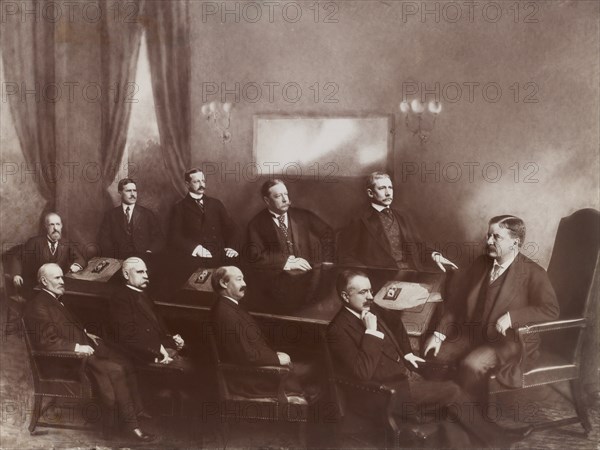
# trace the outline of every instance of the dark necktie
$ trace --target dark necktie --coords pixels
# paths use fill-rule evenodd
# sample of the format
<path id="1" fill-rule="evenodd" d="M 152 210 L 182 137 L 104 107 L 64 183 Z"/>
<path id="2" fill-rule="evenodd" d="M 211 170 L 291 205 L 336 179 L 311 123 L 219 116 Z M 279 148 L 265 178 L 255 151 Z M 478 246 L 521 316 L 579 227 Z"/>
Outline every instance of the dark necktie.
<path id="1" fill-rule="evenodd" d="M 500 273 L 501 267 L 500 265 L 495 263 L 492 270 L 489 282 L 489 284 L 491 284 L 498 278 Z"/>
<path id="2" fill-rule="evenodd" d="M 127 233 L 131 235 L 132 233 L 131 211 L 131 210 L 129 206 L 128 205 L 125 209 L 125 218 L 126 222 L 125 222 Z"/>
<path id="3" fill-rule="evenodd" d="M 57 242 L 55 241 L 50 241 L 50 246 L 51 246 L 50 250 L 52 255 L 55 255 L 57 246 Z"/>
<path id="4" fill-rule="evenodd" d="M 285 237 L 288 251 L 289 255 L 294 255 L 293 244 L 291 241 L 289 236 L 289 232 L 288 228 L 285 223 L 285 215 L 281 215 L 277 217 L 278 223 L 279 221 L 279 226 Z"/>
<path id="5" fill-rule="evenodd" d="M 199 207 L 202 213 L 204 213 L 205 212 L 203 199 L 201 198 L 199 199 L 195 199 L 195 201 Z"/>

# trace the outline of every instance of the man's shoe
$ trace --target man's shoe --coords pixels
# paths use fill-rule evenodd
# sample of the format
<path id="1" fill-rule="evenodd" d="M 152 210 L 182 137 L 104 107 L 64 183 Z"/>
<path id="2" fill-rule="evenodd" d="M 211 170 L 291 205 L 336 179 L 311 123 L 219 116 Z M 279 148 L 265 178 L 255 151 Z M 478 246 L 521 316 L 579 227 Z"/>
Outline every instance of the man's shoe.
<path id="1" fill-rule="evenodd" d="M 528 437 L 532 432 L 534 428 L 532 425 L 528 425 L 528 426 L 516 428 L 510 429 L 512 428 L 503 428 L 502 432 L 505 438 L 508 442 L 508 444 L 516 443 Z"/>
<path id="2" fill-rule="evenodd" d="M 138 418 L 147 419 L 152 419 L 152 417 L 149 413 L 144 410 L 142 410 L 138 412 L 137 415 Z"/>
<path id="3" fill-rule="evenodd" d="M 140 428 L 136 428 L 131 431 L 131 435 L 137 440 L 141 442 L 149 442 L 153 441 L 156 437 L 155 435 L 142 431 Z"/>

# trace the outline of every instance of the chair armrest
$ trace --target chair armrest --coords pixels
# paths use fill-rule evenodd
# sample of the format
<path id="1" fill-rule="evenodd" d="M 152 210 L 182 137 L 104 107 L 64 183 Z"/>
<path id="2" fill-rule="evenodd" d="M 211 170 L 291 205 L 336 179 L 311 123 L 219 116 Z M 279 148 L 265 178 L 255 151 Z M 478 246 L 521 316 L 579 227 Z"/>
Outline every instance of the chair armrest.
<path id="1" fill-rule="evenodd" d="M 575 328 L 584 328 L 587 324 L 587 320 L 584 318 L 578 318 L 576 319 L 569 319 L 547 322 L 519 327 L 516 331 L 518 335 L 524 335 L 536 333 L 548 332 L 566 329 Z"/>
<path id="2" fill-rule="evenodd" d="M 245 372 L 251 374 L 277 374 L 281 376 L 288 374 L 292 371 L 288 366 L 259 366 L 243 365 L 224 363 L 220 364 L 221 369 L 225 372 Z"/>
<path id="3" fill-rule="evenodd" d="M 37 366 L 40 379 L 49 380 L 64 380 L 79 381 L 91 394 L 91 385 L 86 373 L 87 363 L 89 355 L 72 351 L 31 351 L 31 356 Z"/>
<path id="4" fill-rule="evenodd" d="M 365 381 L 359 381 L 341 377 L 337 376 L 332 380 L 339 384 L 349 388 L 365 392 L 380 394 L 385 394 L 390 396 L 395 393 L 395 389 L 387 385 L 375 382 Z"/>
<path id="5" fill-rule="evenodd" d="M 243 374 L 249 377 L 258 376 L 263 380 L 268 379 L 272 380 L 273 395 L 277 397 L 277 401 L 282 404 L 288 403 L 285 391 L 285 381 L 292 372 L 291 368 L 287 366 L 262 366 L 240 365 L 228 363 L 220 363 L 219 365 L 226 380 L 228 375 L 236 375 Z"/>
<path id="6" fill-rule="evenodd" d="M 61 358 L 82 359 L 86 359 L 88 355 L 83 353 L 79 353 L 72 351 L 46 351 L 32 350 L 30 354 L 34 357 L 48 357 L 48 358 L 52 357 Z"/>

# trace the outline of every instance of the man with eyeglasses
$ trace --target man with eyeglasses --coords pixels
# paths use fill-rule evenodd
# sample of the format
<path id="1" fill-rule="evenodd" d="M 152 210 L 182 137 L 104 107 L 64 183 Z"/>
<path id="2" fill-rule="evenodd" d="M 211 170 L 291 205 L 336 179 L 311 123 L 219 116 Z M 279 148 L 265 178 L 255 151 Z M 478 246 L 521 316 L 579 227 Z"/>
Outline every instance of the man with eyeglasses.
<path id="1" fill-rule="evenodd" d="M 413 353 L 407 332 L 397 311 L 388 311 L 374 304 L 370 281 L 365 273 L 355 270 L 344 270 L 337 277 L 336 288 L 343 305 L 327 329 L 327 337 L 336 373 L 348 378 L 394 385 L 397 392 L 392 399 L 392 409 L 395 414 L 405 416 L 416 409 L 428 411 L 432 408 L 439 407 L 459 421 L 470 437 L 478 439 L 476 443 L 491 446 L 504 446 L 520 440 L 531 432 L 531 427 L 514 430 L 502 429 L 483 415 L 483 411 L 460 386 L 451 381 L 426 381 L 416 372 L 425 361 Z"/>

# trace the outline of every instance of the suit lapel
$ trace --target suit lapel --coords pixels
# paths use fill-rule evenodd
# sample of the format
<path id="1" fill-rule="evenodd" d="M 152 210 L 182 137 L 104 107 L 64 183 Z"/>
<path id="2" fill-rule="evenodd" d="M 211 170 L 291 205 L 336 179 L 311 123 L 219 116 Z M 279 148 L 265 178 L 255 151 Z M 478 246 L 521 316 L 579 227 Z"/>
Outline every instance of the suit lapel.
<path id="1" fill-rule="evenodd" d="M 377 215 L 379 213 L 371 206 L 369 206 L 370 211 L 363 215 L 362 220 L 366 228 L 371 235 L 374 241 L 378 242 L 382 250 L 391 257 L 391 253 L 383 227 Z"/>
<path id="2" fill-rule="evenodd" d="M 391 344 L 395 347 L 396 353 L 394 354 L 389 352 L 389 346 L 383 345 L 383 353 L 389 358 L 395 361 L 398 361 L 398 357 L 401 353 L 400 347 L 390 329 L 386 326 L 381 326 L 382 321 L 381 316 L 377 315 L 378 321 L 378 329 L 385 335 L 384 339 L 388 339 Z M 345 313 L 346 319 L 353 331 L 353 335 L 355 339 L 357 347 L 360 347 L 360 342 L 364 336 L 366 328 L 361 320 L 355 316 L 344 307 L 343 308 L 343 312 Z"/>
<path id="3" fill-rule="evenodd" d="M 496 317 L 497 313 L 507 311 L 510 304 L 519 291 L 526 278 L 525 273 L 526 267 L 522 259 L 522 255 L 519 253 L 513 262 L 504 273 L 505 277 L 500 288 L 498 295 L 493 303 L 486 306 L 483 317 L 487 320 L 492 316 Z"/>
<path id="4" fill-rule="evenodd" d="M 480 272 L 474 275 L 475 282 L 472 289 L 469 291 L 466 304 L 467 306 L 466 317 L 470 320 L 472 320 L 476 309 L 477 303 L 479 300 L 480 292 L 485 283 L 488 283 L 490 270 L 494 260 L 489 259 L 485 259 L 486 263 L 481 266 Z"/>
<path id="5" fill-rule="evenodd" d="M 203 218 L 203 214 L 195 200 L 191 196 L 188 192 L 184 200 L 184 205 L 191 213 L 195 215 Z M 205 194 L 203 197 L 204 203 L 204 207 L 206 213 L 209 201 Z"/>
<path id="6" fill-rule="evenodd" d="M 290 213 L 293 210 L 289 209 L 287 213 L 288 215 L 288 228 L 291 229 L 291 239 L 296 253 L 299 253 L 294 256 L 298 256 L 303 253 L 298 247 L 300 241 L 298 238 L 298 233 L 301 225 L 294 219 Z"/>

